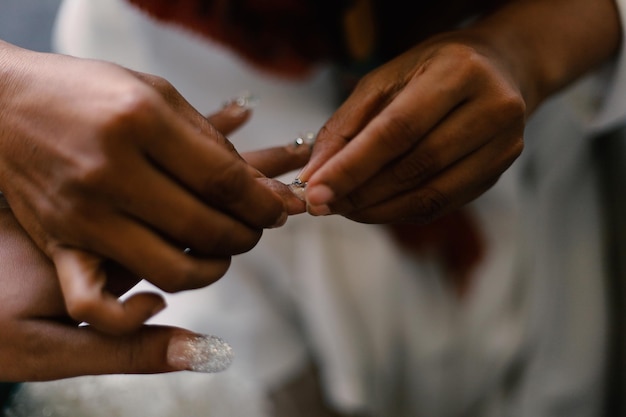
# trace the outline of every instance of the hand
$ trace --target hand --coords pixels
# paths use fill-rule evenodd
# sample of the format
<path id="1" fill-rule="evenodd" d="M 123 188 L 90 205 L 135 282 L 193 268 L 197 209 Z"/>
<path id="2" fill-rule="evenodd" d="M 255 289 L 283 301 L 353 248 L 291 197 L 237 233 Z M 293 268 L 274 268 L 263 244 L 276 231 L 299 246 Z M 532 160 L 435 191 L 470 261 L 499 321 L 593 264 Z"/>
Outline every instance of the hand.
<path id="1" fill-rule="evenodd" d="M 491 187 L 522 151 L 525 121 L 543 101 L 608 60 L 618 51 L 621 37 L 618 10 L 612 0 L 547 0 L 543 1 L 510 1 L 479 18 L 463 29 L 435 36 L 366 76 L 344 104 L 319 133 L 311 162 L 299 177 L 308 183 L 306 195 L 310 214 L 339 213 L 358 221 L 374 223 L 410 221 L 427 222 L 472 200 Z"/>
<path id="2" fill-rule="evenodd" d="M 205 286 L 222 276 L 227 269 L 232 255 L 250 250 L 260 238 L 263 228 L 281 224 L 286 218 L 285 202 L 230 148 L 228 141 L 164 82 L 157 82 L 109 63 L 33 53 L 0 43 L 0 59 L 3 63 L 3 86 L 0 97 L 4 110 L 0 116 L 0 186 L 20 223 L 40 248 L 55 264 L 70 316 L 78 322 L 85 321 L 102 330 L 117 334 L 132 331 L 164 303 L 154 295 L 121 305 L 115 296 L 104 290 L 107 280 L 103 259 L 110 260 L 123 266 L 135 276 L 145 278 L 163 290 L 171 292 Z M 193 256 L 184 254 L 182 248 L 191 248 Z"/>
<path id="3" fill-rule="evenodd" d="M 68 315 L 53 264 L 34 244 L 19 225 L 8 208 L 0 208 L 0 322 L 0 381 L 35 381 L 56 379 L 91 374 L 120 373 L 152 373 L 182 370 L 208 370 L 217 371 L 228 365 L 228 355 L 212 355 L 206 352 L 200 357 L 188 350 L 201 347 L 204 340 L 216 342 L 215 338 L 207 338 L 184 329 L 161 326 L 143 326 L 134 334 L 121 337 L 110 336 L 96 331 L 89 326 L 78 326 L 78 322 Z M 107 272 L 116 286 L 107 289 L 118 296 L 135 283 L 134 277 L 118 265 L 110 262 L 106 266 Z"/>
<path id="4" fill-rule="evenodd" d="M 525 101 L 515 80 L 508 68 L 486 43 L 478 42 L 461 31 L 436 37 L 418 46 L 371 73 L 361 80 L 351 95 L 319 132 L 311 161 L 301 174 L 301 179 L 308 181 L 306 195 L 309 213 L 316 215 L 337 213 L 357 221 L 371 223 L 428 222 L 472 200 L 491 187 L 522 151 L 526 111 Z"/>

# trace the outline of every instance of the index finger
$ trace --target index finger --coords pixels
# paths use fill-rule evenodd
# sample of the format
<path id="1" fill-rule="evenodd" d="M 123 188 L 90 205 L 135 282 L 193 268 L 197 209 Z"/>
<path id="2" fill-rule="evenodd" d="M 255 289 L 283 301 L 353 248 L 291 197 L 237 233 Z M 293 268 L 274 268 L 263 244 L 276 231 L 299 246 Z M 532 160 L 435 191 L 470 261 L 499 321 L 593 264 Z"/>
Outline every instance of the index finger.
<path id="1" fill-rule="evenodd" d="M 271 227 L 284 217 L 285 211 L 281 200 L 271 191 L 257 182 L 246 163 L 238 156 L 229 151 L 214 141 L 208 141 L 187 124 L 170 114 L 169 118 L 170 122 L 156 128 L 162 131 L 155 133 L 155 139 L 150 145 L 147 151 L 160 167 L 169 172 L 199 196 L 204 202 L 225 212 L 253 228 Z M 213 135 L 222 135 L 215 130 Z"/>

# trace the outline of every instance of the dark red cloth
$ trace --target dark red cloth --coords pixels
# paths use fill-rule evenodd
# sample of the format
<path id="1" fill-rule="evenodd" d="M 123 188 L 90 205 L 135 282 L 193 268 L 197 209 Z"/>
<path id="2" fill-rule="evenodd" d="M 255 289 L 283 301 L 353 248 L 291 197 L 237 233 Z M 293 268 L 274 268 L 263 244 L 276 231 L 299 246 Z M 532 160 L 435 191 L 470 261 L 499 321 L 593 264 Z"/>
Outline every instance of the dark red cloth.
<path id="1" fill-rule="evenodd" d="M 157 19 L 184 27 L 233 49 L 255 66 L 283 76 L 302 76 L 308 74 L 315 64 L 336 57 L 342 53 L 340 30 L 342 14 L 350 0 L 151 0 L 128 0 L 133 4 L 139 7 Z"/>

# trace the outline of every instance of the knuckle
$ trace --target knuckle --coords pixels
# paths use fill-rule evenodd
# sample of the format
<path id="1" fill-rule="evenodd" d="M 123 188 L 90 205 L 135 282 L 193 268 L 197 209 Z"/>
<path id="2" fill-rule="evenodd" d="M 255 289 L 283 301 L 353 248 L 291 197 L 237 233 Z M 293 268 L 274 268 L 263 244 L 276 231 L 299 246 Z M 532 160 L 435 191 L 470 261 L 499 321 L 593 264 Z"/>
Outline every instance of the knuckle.
<path id="1" fill-rule="evenodd" d="M 437 171 L 441 166 L 441 164 L 434 155 L 430 152 L 423 150 L 416 155 L 412 155 L 399 163 L 393 166 L 392 171 L 392 176 L 397 187 L 405 188 L 408 185 L 415 185 L 424 179 L 429 175 Z"/>
<path id="2" fill-rule="evenodd" d="M 524 144 L 524 140 L 523 136 L 520 135 L 515 138 L 512 142 L 510 148 L 509 159 L 512 161 L 518 158 L 522 153 L 525 145 Z"/>
<path id="3" fill-rule="evenodd" d="M 443 47 L 444 54 L 451 59 L 450 64 L 454 71 L 449 75 L 453 81 L 452 85 L 456 88 L 462 88 L 467 82 L 467 80 L 473 80 L 477 83 L 483 82 L 492 78 L 494 74 L 494 68 L 492 62 L 484 55 L 471 46 L 463 44 L 450 44 Z"/>
<path id="4" fill-rule="evenodd" d="M 415 198 L 413 202 L 414 206 L 414 209 L 411 220 L 426 224 L 426 223 L 430 223 L 442 214 L 449 205 L 448 198 L 440 192 L 432 188 L 424 188 Z"/>
<path id="5" fill-rule="evenodd" d="M 178 95 L 178 93 L 174 86 L 167 80 L 165 78 L 152 74 L 150 74 L 145 77 L 145 81 L 153 88 L 166 96 Z"/>
<path id="6" fill-rule="evenodd" d="M 155 115 L 156 107 L 155 93 L 142 83 L 137 84 L 125 85 L 113 94 L 106 110 L 102 112 L 98 123 L 103 139 L 114 142 L 123 137 L 128 133 L 136 132 L 139 125 L 144 125 L 149 126 L 150 119 Z"/>
<path id="7" fill-rule="evenodd" d="M 223 169 L 217 170 L 211 177 L 206 179 L 201 186 L 201 194 L 210 199 L 217 201 L 222 205 L 227 205 L 240 200 L 244 191 L 251 185 L 252 179 L 249 173 L 243 164 L 236 161 L 224 165 Z"/>
<path id="8" fill-rule="evenodd" d="M 411 115 L 400 113 L 395 113 L 381 116 L 381 128 L 378 134 L 379 141 L 385 146 L 395 153 L 404 151 L 410 148 L 415 142 L 417 138 L 421 137 L 423 133 L 418 127 L 411 123 Z"/>
<path id="9" fill-rule="evenodd" d="M 526 104 L 522 97 L 517 92 L 508 92 L 501 95 L 498 105 L 498 111 L 495 113 L 499 115 L 499 118 L 507 123 L 517 126 L 523 126 L 526 118 Z"/>
<path id="10" fill-rule="evenodd" d="M 64 186 L 68 193 L 83 193 L 89 190 L 99 190 L 106 184 L 111 173 L 110 170 L 111 166 L 110 163 L 104 155 L 92 155 L 83 158 L 74 165 L 73 170 L 69 172 Z"/>
<path id="11" fill-rule="evenodd" d="M 336 152 L 339 149 L 331 149 L 337 147 L 338 145 L 342 145 L 350 142 L 357 133 L 357 129 L 353 127 L 349 127 L 345 122 L 345 118 L 335 115 L 332 119 L 326 121 L 324 125 L 319 129 L 315 143 L 315 149 L 332 150 Z"/>
<path id="12" fill-rule="evenodd" d="M 319 129 L 317 137 L 320 138 L 329 138 L 334 139 L 338 138 L 344 142 L 347 142 L 351 139 L 348 137 L 340 134 L 336 128 L 340 123 L 334 120 L 329 120 L 325 122 L 323 126 Z M 320 146 L 319 144 L 324 142 L 316 141 L 316 145 Z"/>
<path id="13" fill-rule="evenodd" d="M 478 72 L 482 72 L 485 68 L 485 60 L 482 55 L 477 52 L 474 48 L 465 44 L 452 43 L 442 46 L 441 54 L 450 58 L 454 65 L 455 72 L 459 78 L 464 78 L 470 76 L 475 76 Z"/>
<path id="14" fill-rule="evenodd" d="M 369 96 L 379 96 L 382 92 L 382 87 L 381 83 L 377 81 L 376 70 L 369 73 L 360 78 L 357 82 L 354 89 L 360 91 L 362 91 Z"/>

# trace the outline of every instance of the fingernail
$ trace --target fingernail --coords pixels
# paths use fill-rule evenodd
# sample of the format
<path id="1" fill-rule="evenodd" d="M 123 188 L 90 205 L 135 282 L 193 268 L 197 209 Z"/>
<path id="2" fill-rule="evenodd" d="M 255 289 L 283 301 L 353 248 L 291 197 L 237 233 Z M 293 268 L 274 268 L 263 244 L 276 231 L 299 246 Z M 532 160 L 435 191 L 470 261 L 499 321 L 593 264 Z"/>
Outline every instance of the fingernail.
<path id="1" fill-rule="evenodd" d="M 178 370 L 187 370 L 196 372 L 209 373 L 219 372 L 226 369 L 231 365 L 234 355 L 233 351 L 231 346 L 220 338 L 212 335 L 177 335 L 170 341 L 167 352 L 167 361 L 169 365 Z"/>
<path id="2" fill-rule="evenodd" d="M 259 99 L 255 96 L 247 92 L 243 92 L 240 96 L 229 100 L 225 102 L 223 108 L 231 113 L 232 116 L 237 117 L 242 115 L 257 106 Z"/>
<path id="3" fill-rule="evenodd" d="M 295 196 L 299 198 L 300 200 L 305 201 L 305 192 L 307 183 L 300 180 L 300 178 L 296 178 L 290 185 L 289 183 L 289 188 Z"/>
<path id="4" fill-rule="evenodd" d="M 333 190 L 329 187 L 325 185 L 317 185 L 313 187 L 310 187 L 307 191 L 307 203 L 312 206 L 316 206 L 325 205 L 329 204 L 333 200 L 335 196 Z"/>
<path id="5" fill-rule="evenodd" d="M 308 164 L 307 164 L 299 171 L 296 177 L 298 179 L 304 182 L 307 182 L 308 178 L 307 174 L 306 176 L 307 170 Z"/>
<path id="6" fill-rule="evenodd" d="M 317 216 L 326 216 L 331 214 L 331 211 L 328 205 L 317 205 L 313 206 L 311 205 L 307 205 L 307 212 L 312 215 Z"/>

